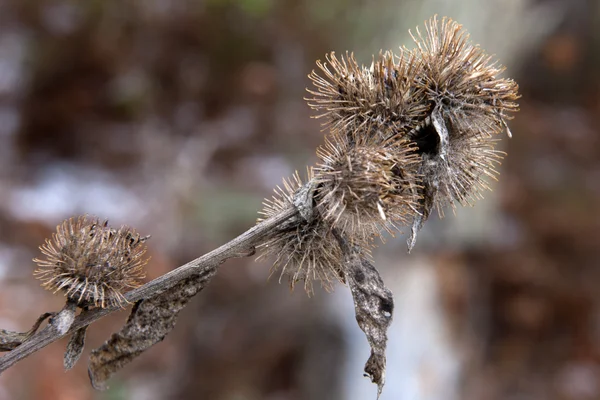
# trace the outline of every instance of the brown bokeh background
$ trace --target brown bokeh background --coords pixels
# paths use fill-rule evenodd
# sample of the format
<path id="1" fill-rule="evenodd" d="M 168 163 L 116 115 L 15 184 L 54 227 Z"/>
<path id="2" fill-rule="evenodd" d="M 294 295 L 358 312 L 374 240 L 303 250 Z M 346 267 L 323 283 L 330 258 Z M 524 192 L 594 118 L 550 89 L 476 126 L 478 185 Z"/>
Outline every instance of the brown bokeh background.
<path id="1" fill-rule="evenodd" d="M 61 308 L 62 299 L 42 290 L 31 275 L 37 248 L 63 218 L 86 213 L 136 227 L 143 234 L 152 234 L 148 278 L 156 277 L 216 247 L 254 224 L 262 200 L 282 178 L 315 162 L 314 151 L 324 137 L 304 100 L 308 73 L 326 52 L 353 50 L 364 64 L 381 48 L 412 47 L 407 31 L 434 14 L 447 15 L 464 24 L 474 41 L 499 57 L 522 88 L 521 111 L 510 125 L 514 137 L 501 143 L 508 155 L 502 167 L 500 180 L 486 199 L 443 220 L 430 220 L 409 257 L 402 236 L 375 251 L 377 263 L 396 298 L 396 310 L 390 335 L 387 383 L 381 399 L 542 399 L 575 400 L 600 399 L 600 113 L 600 5 L 594 0 L 437 1 L 293 0 L 70 1 L 0 0 L 0 328 L 25 331 L 40 313 Z M 63 340 L 50 346 L 0 375 L 0 399 L 214 399 L 323 400 L 375 398 L 375 389 L 361 373 L 369 349 L 355 322 L 348 288 L 338 287 L 334 295 L 318 290 L 313 299 L 268 279 L 268 261 L 229 260 L 210 285 L 183 312 L 174 333 L 115 376 L 106 392 L 93 392 L 87 380 L 86 353 L 72 372 L 62 371 Z M 88 348 L 97 347 L 125 321 L 124 312 L 95 323 L 89 330 Z"/>

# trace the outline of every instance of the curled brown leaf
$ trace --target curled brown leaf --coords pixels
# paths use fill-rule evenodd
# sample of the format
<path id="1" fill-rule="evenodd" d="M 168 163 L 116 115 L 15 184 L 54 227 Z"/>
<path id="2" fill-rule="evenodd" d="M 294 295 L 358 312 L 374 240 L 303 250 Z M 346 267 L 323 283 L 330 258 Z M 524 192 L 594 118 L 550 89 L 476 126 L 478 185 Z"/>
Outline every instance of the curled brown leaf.
<path id="1" fill-rule="evenodd" d="M 163 340 L 170 331 L 174 328 L 178 314 L 187 304 L 189 300 L 207 285 L 216 272 L 216 266 L 181 281 L 176 285 L 150 298 L 137 302 L 134 306 L 126 324 L 119 332 L 115 333 L 100 347 L 91 352 L 88 371 L 92 386 L 99 390 L 107 389 L 106 382 L 111 376 L 146 350 Z"/>
<path id="2" fill-rule="evenodd" d="M 382 391 L 385 381 L 386 358 L 385 354 L 387 343 L 387 331 L 391 323 L 394 305 L 392 292 L 386 287 L 377 269 L 362 253 L 359 247 L 349 245 L 346 239 L 334 230 L 335 235 L 343 252 L 344 266 L 347 281 L 351 291 L 355 307 L 355 312 L 357 323 L 366 336 L 371 348 L 371 354 L 364 367 L 365 374 L 378 386 L 378 398 Z"/>

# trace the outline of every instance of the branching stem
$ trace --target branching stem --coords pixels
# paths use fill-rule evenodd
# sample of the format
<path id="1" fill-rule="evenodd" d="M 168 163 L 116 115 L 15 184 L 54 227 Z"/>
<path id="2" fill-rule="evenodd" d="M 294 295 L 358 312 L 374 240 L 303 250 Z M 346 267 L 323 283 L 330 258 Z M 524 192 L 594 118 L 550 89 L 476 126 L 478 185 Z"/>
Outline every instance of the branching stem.
<path id="1" fill-rule="evenodd" d="M 297 216 L 298 212 L 293 206 L 276 215 L 264 220 L 232 240 L 216 249 L 125 294 L 126 300 L 131 303 L 153 296 L 171 287 L 194 274 L 217 268 L 225 261 L 230 258 L 250 256 L 254 253 L 254 248 L 267 236 L 285 222 Z M 52 323 L 0 358 L 0 373 L 11 367 L 17 362 L 63 337 L 98 320 L 103 317 L 116 311 L 123 310 L 119 306 L 110 308 L 96 308 L 81 312 L 75 319 L 68 332 L 62 332 Z"/>

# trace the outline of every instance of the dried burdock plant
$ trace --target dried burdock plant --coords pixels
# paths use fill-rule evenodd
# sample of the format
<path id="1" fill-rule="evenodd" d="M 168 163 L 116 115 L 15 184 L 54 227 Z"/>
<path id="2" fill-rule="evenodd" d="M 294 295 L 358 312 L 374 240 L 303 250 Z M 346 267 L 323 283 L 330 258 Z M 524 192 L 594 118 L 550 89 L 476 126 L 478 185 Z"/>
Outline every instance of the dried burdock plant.
<path id="1" fill-rule="evenodd" d="M 217 249 L 136 289 L 143 275 L 145 239 L 129 228 L 113 229 L 95 219 L 81 218 L 65 221 L 41 248 L 46 258 L 36 261 L 40 268 L 35 272 L 48 290 L 64 292 L 68 300 L 63 311 L 51 314 L 48 326 L 37 332 L 38 324 L 27 333 L 0 331 L 0 350 L 11 350 L 0 359 L 0 372 L 57 339 L 72 333 L 64 361 L 66 369 L 73 366 L 83 350 L 86 325 L 132 302 L 136 304 L 126 325 L 92 354 L 88 371 L 94 387 L 102 388 L 112 374 L 166 336 L 174 327 L 178 313 L 192 297 L 205 287 L 226 259 L 254 254 L 256 246 L 275 261 L 271 272 L 290 277 L 291 287 L 301 281 L 310 295 L 315 280 L 330 290 L 336 280 L 348 284 L 353 297 L 357 322 L 372 348 L 364 371 L 377 386 L 379 396 L 385 381 L 387 330 L 392 320 L 393 298 L 369 257 L 375 238 L 405 225 L 412 225 L 409 250 L 414 246 L 417 233 L 434 208 L 442 215 L 445 208 L 472 204 L 488 186 L 487 179 L 495 179 L 503 153 L 495 150 L 495 135 L 505 130 L 509 113 L 517 111 L 518 87 L 514 81 L 498 76 L 503 70 L 482 49 L 469 43 L 468 36 L 454 20 L 433 18 L 425 24 L 425 33 L 415 32 L 416 49 L 401 48 L 397 56 L 390 52 L 380 53 L 368 68 L 360 66 L 351 54 L 340 58 L 331 53 L 325 63 L 316 63 L 324 77 L 313 71 L 309 76 L 316 87 L 308 104 L 319 112 L 329 130 L 325 144 L 317 150 L 318 164 L 309 170 L 304 183 L 297 174 L 276 189 L 274 198 L 266 200 L 258 225 Z M 83 309 L 75 318 L 75 308 Z"/>
<path id="2" fill-rule="evenodd" d="M 299 282 L 304 282 L 304 289 L 310 294 L 313 290 L 313 281 L 318 281 L 326 290 L 331 290 L 334 281 L 344 279 L 340 272 L 342 255 L 340 250 L 331 234 L 330 227 L 323 219 L 311 213 L 302 217 L 300 222 L 282 227 L 263 243 L 259 247 L 264 253 L 258 258 L 273 255 L 275 259 L 271 274 L 280 271 L 280 280 L 285 276 L 289 277 L 290 284 L 292 288 Z M 306 197 L 307 191 L 311 191 L 314 184 L 313 173 L 309 169 L 307 183 L 303 184 L 297 172 L 291 179 L 284 179 L 283 188 L 278 186 L 272 199 L 266 199 L 261 213 L 265 219 L 279 214 L 286 209 L 300 203 L 302 195 L 312 202 L 312 193 Z"/>
<path id="3" fill-rule="evenodd" d="M 405 225 L 414 214 L 419 200 L 416 171 L 419 158 L 410 142 L 395 140 L 372 145 L 364 136 L 358 135 L 350 142 L 344 133 L 335 130 L 324 146 L 317 150 L 317 154 L 321 161 L 315 169 L 315 181 L 317 189 L 315 199 L 321 216 L 333 227 L 337 228 L 354 243 L 363 246 L 367 245 L 375 235 L 380 237 L 383 231 L 393 234 L 399 225 Z"/>
<path id="4" fill-rule="evenodd" d="M 101 222 L 96 218 L 80 217 L 67 220 L 57 226 L 57 232 L 39 248 L 46 257 L 42 259 L 33 259 L 40 266 L 33 274 L 43 282 L 42 286 L 54 292 L 60 291 L 67 297 L 67 303 L 57 318 L 50 321 L 57 324 L 57 329 L 66 333 L 74 320 L 76 306 L 86 310 L 92 307 L 123 307 L 128 303 L 124 296 L 127 291 L 140 286 L 145 274 L 143 268 L 148 261 L 142 257 L 146 251 L 145 241 L 148 237 L 141 237 L 133 229 L 124 226 L 117 230 L 110 228 L 107 221 Z M 81 356 L 85 344 L 86 326 L 73 333 L 68 343 L 64 358 L 64 366 L 66 370 L 71 369 Z"/>
<path id="5" fill-rule="evenodd" d="M 435 207 L 443 217 L 443 209 L 448 206 L 472 204 L 472 200 L 481 197 L 481 189 L 488 189 L 486 178 L 495 179 L 497 165 L 503 153 L 496 151 L 493 136 L 507 128 L 506 120 L 510 118 L 509 113 L 517 111 L 518 86 L 512 79 L 498 77 L 505 70 L 479 47 L 468 42 L 469 36 L 458 23 L 446 18 L 440 21 L 435 17 L 425 23 L 426 33 L 413 35 L 417 48 L 412 51 L 402 47 L 397 58 L 390 52 L 380 54 L 370 67 L 359 67 L 352 55 L 339 59 L 333 54 L 327 57 L 327 63 L 317 63 L 324 77 L 313 71 L 309 76 L 318 90 L 309 92 L 315 96 L 308 100 L 311 107 L 324 113 L 317 116 L 326 118 L 327 124 L 333 128 L 345 130 L 352 144 L 358 131 L 374 143 L 389 142 L 389 138 L 412 141 L 421 160 L 416 172 L 421 178 L 420 203 L 414 216 L 409 251 L 414 245 L 417 232 Z"/>
<path id="6" fill-rule="evenodd" d="M 504 68 L 499 65 L 479 47 L 468 43 L 469 35 L 463 31 L 461 25 L 445 17 L 439 22 L 435 17 L 426 23 L 426 34 L 422 35 L 418 29 L 413 38 L 417 45 L 416 53 L 422 61 L 415 84 L 424 90 L 430 109 L 427 118 L 407 134 L 408 138 L 415 141 L 419 146 L 423 161 L 419 171 L 423 178 L 423 201 L 420 213 L 414 220 L 409 249 L 414 245 L 417 232 L 429 215 L 432 208 L 437 208 L 439 214 L 443 217 L 443 208 L 449 205 L 455 208 L 455 202 L 463 205 L 472 204 L 472 200 L 481 197 L 481 189 L 488 189 L 485 178 L 495 179 L 496 172 L 494 168 L 502 157 L 502 153 L 494 149 L 496 141 L 492 136 L 507 128 L 506 120 L 511 117 L 507 113 L 517 111 L 518 86 L 513 80 L 499 77 Z"/>
<path id="7" fill-rule="evenodd" d="M 33 274 L 42 281 L 42 286 L 55 293 L 61 291 L 71 301 L 82 307 L 101 307 L 124 306 L 128 303 L 123 296 L 125 292 L 141 285 L 141 280 L 145 277 L 144 266 L 148 260 L 143 258 L 146 251 L 145 241 L 148 237 L 142 237 L 131 228 L 124 226 L 117 230 L 110 228 L 107 221 L 101 222 L 97 219 L 84 216 L 70 219 L 57 226 L 57 232 L 39 248 L 46 257 L 42 259 L 33 259 L 40 266 Z"/>

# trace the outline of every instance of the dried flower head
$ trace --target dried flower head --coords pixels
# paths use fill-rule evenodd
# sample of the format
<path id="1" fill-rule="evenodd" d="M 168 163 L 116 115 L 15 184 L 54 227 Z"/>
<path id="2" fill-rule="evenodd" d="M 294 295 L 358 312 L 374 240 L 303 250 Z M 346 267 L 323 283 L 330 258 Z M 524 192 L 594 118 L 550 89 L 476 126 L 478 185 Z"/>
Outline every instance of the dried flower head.
<path id="1" fill-rule="evenodd" d="M 280 269 L 280 283 L 283 276 L 288 276 L 292 290 L 297 282 L 303 281 L 305 290 L 311 295 L 313 288 L 312 281 L 319 281 L 326 290 L 331 290 L 335 280 L 343 281 L 343 275 L 340 270 L 342 266 L 342 254 L 328 224 L 321 218 L 316 217 L 308 221 L 302 220 L 281 228 L 259 246 L 264 252 L 259 258 L 274 255 L 275 259 L 271 274 Z M 279 214 L 283 210 L 293 206 L 295 195 L 304 186 L 297 172 L 291 179 L 284 179 L 284 188 L 275 188 L 275 194 L 272 199 L 266 199 L 261 214 L 266 218 Z M 313 179 L 312 171 L 308 171 L 308 182 Z"/>
<path id="2" fill-rule="evenodd" d="M 316 118 L 326 117 L 326 125 L 333 130 L 352 132 L 359 130 L 368 135 L 384 132 L 406 132 L 416 125 L 418 121 L 424 119 L 428 109 L 423 88 L 415 84 L 415 80 L 422 67 L 420 59 L 408 50 L 401 48 L 398 57 L 389 51 L 380 54 L 370 67 L 359 67 L 352 54 L 338 59 L 333 52 L 326 57 L 327 62 L 323 63 L 317 60 L 317 66 L 326 76 L 322 77 L 313 70 L 309 76 L 317 90 L 307 90 L 315 97 L 307 99 L 311 108 L 324 112 Z M 374 130 L 366 130 L 369 126 Z"/>
<path id="3" fill-rule="evenodd" d="M 369 68 L 359 66 L 352 55 L 338 58 L 332 52 L 326 63 L 316 62 L 324 77 L 313 71 L 309 76 L 317 90 L 309 92 L 315 96 L 307 100 L 312 108 L 324 112 L 317 117 L 326 117 L 328 126 L 340 137 L 346 135 L 346 141 L 337 141 L 348 146 L 334 151 L 329 144 L 321 154 L 330 159 L 357 151 L 362 138 L 366 138 L 368 146 L 387 146 L 395 141 L 409 140 L 420 158 L 416 176 L 420 176 L 420 199 L 413 224 L 413 236 L 427 218 L 432 208 L 437 208 L 441 216 L 446 206 L 471 204 L 474 199 L 481 197 L 481 189 L 487 189 L 486 177 L 495 178 L 497 165 L 503 153 L 496 151 L 493 136 L 508 128 L 506 122 L 510 118 L 510 113 L 518 111 L 518 86 L 513 80 L 499 77 L 504 69 L 479 47 L 470 43 L 468 35 L 459 24 L 450 19 L 434 17 L 425 23 L 425 35 L 418 30 L 413 37 L 417 47 L 413 50 L 401 49 L 398 57 L 389 52 L 381 53 Z M 345 213 L 334 211 L 344 209 L 339 201 L 329 205 L 329 210 L 340 220 L 346 217 Z M 359 220 L 350 217 L 351 224 Z"/>
<path id="4" fill-rule="evenodd" d="M 42 286 L 54 292 L 62 291 L 68 299 L 81 307 L 91 306 L 102 307 L 123 306 L 127 303 L 123 294 L 129 290 L 140 286 L 145 274 L 143 268 L 148 260 L 143 258 L 146 251 L 145 241 L 148 237 L 141 237 L 134 229 L 124 226 L 117 230 L 109 228 L 107 221 L 101 222 L 95 218 L 90 219 L 85 216 L 70 219 L 57 226 L 57 232 L 39 248 L 46 257 L 42 259 L 34 259 L 39 268 L 33 274 L 43 282 Z"/>
<path id="5" fill-rule="evenodd" d="M 425 36 L 417 29 L 413 38 L 417 46 L 414 53 L 421 61 L 416 77 L 415 84 L 424 90 L 431 113 L 434 108 L 439 108 L 444 119 L 453 123 L 455 129 L 468 134 L 480 134 L 484 136 L 499 132 L 507 126 L 505 120 L 512 118 L 506 113 L 518 111 L 518 106 L 515 102 L 518 97 L 518 85 L 511 79 L 498 77 L 506 69 L 498 65 L 491 56 L 487 55 L 483 49 L 469 42 L 469 36 L 457 22 L 445 17 L 439 22 L 435 16 L 425 23 Z"/>
<path id="6" fill-rule="evenodd" d="M 432 208 L 437 208 L 439 214 L 443 217 L 443 208 L 449 205 L 455 207 L 456 203 L 463 205 L 471 204 L 474 199 L 481 198 L 481 189 L 488 189 L 486 178 L 494 179 L 497 174 L 496 167 L 504 154 L 494 149 L 496 142 L 493 135 L 501 132 L 507 125 L 508 113 L 517 111 L 518 86 L 513 80 L 498 77 L 504 68 L 499 66 L 480 48 L 469 43 L 467 34 L 458 23 L 446 18 L 439 22 L 434 16 L 426 25 L 426 36 L 418 32 L 413 37 L 417 45 L 415 53 L 422 62 L 414 84 L 424 90 L 430 108 L 427 117 L 405 135 L 418 146 L 422 161 L 418 171 L 423 177 L 423 198 L 419 214 L 413 225 L 413 245 L 416 232 L 429 215 Z"/>
<path id="7" fill-rule="evenodd" d="M 345 134 L 335 130 L 325 145 L 317 150 L 317 154 L 321 161 L 315 169 L 318 191 L 315 197 L 322 217 L 357 244 L 364 245 L 374 236 L 379 236 L 384 230 L 392 234 L 397 228 L 397 224 L 406 224 L 415 211 L 419 198 L 416 171 L 420 157 L 416 154 L 408 141 L 396 141 L 376 145 L 360 139 L 365 135 L 356 134 L 355 141 L 348 143 Z"/>

